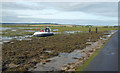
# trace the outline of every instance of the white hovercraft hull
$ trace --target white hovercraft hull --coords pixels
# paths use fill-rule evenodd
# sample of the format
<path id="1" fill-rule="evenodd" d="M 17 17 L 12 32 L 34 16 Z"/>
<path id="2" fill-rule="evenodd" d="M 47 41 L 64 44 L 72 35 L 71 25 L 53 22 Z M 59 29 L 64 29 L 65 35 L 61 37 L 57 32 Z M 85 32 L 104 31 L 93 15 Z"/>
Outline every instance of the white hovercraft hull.
<path id="1" fill-rule="evenodd" d="M 32 35 L 34 36 L 43 37 L 50 36 L 54 35 L 53 32 L 36 32 Z"/>

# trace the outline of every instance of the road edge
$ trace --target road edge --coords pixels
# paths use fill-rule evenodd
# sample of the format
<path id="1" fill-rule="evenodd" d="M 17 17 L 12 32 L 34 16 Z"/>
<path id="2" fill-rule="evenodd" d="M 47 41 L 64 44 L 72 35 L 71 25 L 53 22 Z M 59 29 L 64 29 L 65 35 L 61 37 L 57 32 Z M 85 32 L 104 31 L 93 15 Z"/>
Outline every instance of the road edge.
<path id="1" fill-rule="evenodd" d="M 83 73 L 84 69 L 89 66 L 89 64 L 93 61 L 91 60 L 95 60 L 94 59 L 104 47 L 109 41 L 117 32 L 116 32 L 110 36 L 108 40 L 105 41 L 105 44 L 104 44 L 91 56 L 90 57 L 83 65 L 76 70 L 76 73 L 77 73 L 79 72 L 77 71 L 82 71 L 78 73 L 82 73 Z"/>

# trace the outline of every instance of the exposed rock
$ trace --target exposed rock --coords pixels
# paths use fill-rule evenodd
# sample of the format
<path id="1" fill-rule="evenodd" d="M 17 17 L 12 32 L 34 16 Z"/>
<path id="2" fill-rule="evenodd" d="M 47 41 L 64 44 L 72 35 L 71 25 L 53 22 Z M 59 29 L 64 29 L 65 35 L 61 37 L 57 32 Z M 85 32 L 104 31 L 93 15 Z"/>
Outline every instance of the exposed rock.
<path id="1" fill-rule="evenodd" d="M 18 67 L 20 65 L 13 64 L 15 63 L 10 63 L 9 66 L 11 68 Z"/>
<path id="2" fill-rule="evenodd" d="M 31 68 L 27 71 L 33 71 L 34 69 L 35 68 Z"/>
<path id="3" fill-rule="evenodd" d="M 44 62 L 50 62 L 52 60 L 44 60 Z"/>
<path id="4" fill-rule="evenodd" d="M 42 64 L 47 64 L 44 62 L 42 62 Z"/>
<path id="5" fill-rule="evenodd" d="M 91 39 L 87 39 L 88 43 L 90 40 Z"/>
<path id="6" fill-rule="evenodd" d="M 66 70 L 68 71 L 75 71 L 75 69 L 68 69 L 70 70 Z M 72 73 L 73 72 L 71 72 L 71 73 Z"/>
<path id="7" fill-rule="evenodd" d="M 90 49 L 89 52 L 93 52 L 93 49 Z"/>
<path id="8" fill-rule="evenodd" d="M 70 67 L 71 69 L 75 68 L 75 63 L 74 65 L 70 65 Z"/>
<path id="9" fill-rule="evenodd" d="M 14 44 L 14 42 L 9 42 L 12 44 Z"/>
<path id="10" fill-rule="evenodd" d="M 77 57 L 73 57 L 73 59 L 79 59 Z"/>
<path id="11" fill-rule="evenodd" d="M 90 45 L 94 42 L 86 42 L 86 45 Z"/>
<path id="12" fill-rule="evenodd" d="M 35 62 L 37 60 L 34 58 L 29 61 L 31 62 Z"/>
<path id="13" fill-rule="evenodd" d="M 69 69 L 69 67 L 65 66 L 61 68 L 63 69 L 61 70 L 65 70 L 65 71 Z"/>

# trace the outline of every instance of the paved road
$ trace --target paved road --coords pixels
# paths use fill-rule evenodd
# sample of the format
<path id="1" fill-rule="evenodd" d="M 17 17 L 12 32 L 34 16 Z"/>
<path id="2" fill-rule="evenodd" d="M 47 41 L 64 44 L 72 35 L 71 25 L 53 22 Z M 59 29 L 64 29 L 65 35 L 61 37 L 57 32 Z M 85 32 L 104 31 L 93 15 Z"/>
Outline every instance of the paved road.
<path id="1" fill-rule="evenodd" d="M 103 49 L 102 47 L 102 50 L 100 52 L 90 64 L 85 70 L 86 71 L 118 71 L 118 31 L 109 41 Z"/>

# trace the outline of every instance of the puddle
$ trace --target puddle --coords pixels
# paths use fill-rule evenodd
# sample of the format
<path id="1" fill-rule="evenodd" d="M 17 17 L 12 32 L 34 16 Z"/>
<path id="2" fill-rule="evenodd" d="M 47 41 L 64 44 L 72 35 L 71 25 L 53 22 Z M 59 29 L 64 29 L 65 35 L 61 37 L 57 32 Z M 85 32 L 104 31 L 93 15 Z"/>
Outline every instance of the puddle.
<path id="1" fill-rule="evenodd" d="M 31 40 L 31 38 L 29 38 L 33 36 L 31 35 L 26 35 L 24 36 L 20 36 L 8 37 L 4 36 L 0 39 L 2 39 L 2 42 L 8 42 L 13 39 L 20 40 L 20 41 L 23 40 Z"/>
<path id="2" fill-rule="evenodd" d="M 82 56 L 84 55 L 80 54 L 81 50 L 76 50 L 74 51 L 68 55 L 69 57 L 74 58 L 79 58 L 84 57 Z"/>
<path id="3" fill-rule="evenodd" d="M 36 31 L 30 30 L 24 30 L 24 32 L 34 32 Z"/>
<path id="4" fill-rule="evenodd" d="M 0 27 L 0 30 L 6 30 L 11 29 L 13 28 L 4 27 Z"/>
<path id="5" fill-rule="evenodd" d="M 105 40 L 106 40 L 110 37 L 112 37 L 110 36 L 116 32 L 118 31 L 116 30 L 111 30 L 107 33 L 103 33 L 106 34 L 101 37 L 100 38 L 100 39 Z M 104 37 L 104 38 L 103 39 L 103 37 Z"/>
<path id="6" fill-rule="evenodd" d="M 46 51 L 44 52 L 50 53 L 54 52 L 52 51 Z"/>
<path id="7" fill-rule="evenodd" d="M 58 31 L 58 29 L 53 29 L 53 31 Z"/>
<path id="8" fill-rule="evenodd" d="M 110 32 L 108 33 L 113 34 L 119 30 L 110 30 Z"/>
<path id="9" fill-rule="evenodd" d="M 79 32 L 84 32 L 82 31 L 64 31 L 63 33 L 72 33 L 73 34 Z M 52 32 L 55 34 L 60 34 L 63 32 Z"/>
<path id="10" fill-rule="evenodd" d="M 65 33 L 72 33 L 81 32 L 83 31 L 65 31 Z"/>
<path id="11" fill-rule="evenodd" d="M 13 31 L 18 31 L 16 30 L 10 30 Z"/>
<path id="12" fill-rule="evenodd" d="M 52 32 L 55 34 L 61 34 L 61 32 Z"/>
<path id="13" fill-rule="evenodd" d="M 19 29 L 39 29 L 41 28 L 35 27 L 16 27 Z"/>
<path id="14" fill-rule="evenodd" d="M 61 70 L 61 67 L 68 64 L 68 63 L 72 63 L 76 60 L 74 59 L 72 59 L 68 57 L 67 58 L 63 56 L 59 57 L 57 57 L 59 56 L 55 57 L 48 59 L 51 60 L 51 61 L 43 65 L 39 64 L 36 65 L 37 68 L 33 71 L 56 71 Z"/>
<path id="15" fill-rule="evenodd" d="M 16 39 L 20 41 L 25 40 L 33 40 L 29 38 L 26 38 L 22 39 Z"/>
<path id="16" fill-rule="evenodd" d="M 61 68 L 69 63 L 73 63 L 78 59 L 73 59 L 75 58 L 79 58 L 83 56 L 84 55 L 80 54 L 81 50 L 74 50 L 73 52 L 69 53 L 59 53 L 59 56 L 58 56 L 51 58 L 47 59 L 52 61 L 46 63 L 46 64 L 43 65 L 39 63 L 35 66 L 37 68 L 33 70 L 36 71 L 56 71 L 61 70 Z M 50 52 L 51 52 L 51 51 L 50 50 Z"/>
<path id="17" fill-rule="evenodd" d="M 101 40 L 107 40 L 107 38 L 104 38 L 100 37 Z"/>
<path id="18" fill-rule="evenodd" d="M 110 37 L 112 35 L 107 35 L 105 36 Z"/>
<path id="19" fill-rule="evenodd" d="M 0 31 L 0 34 L 2 34 L 2 31 Z"/>
<path id="20" fill-rule="evenodd" d="M 19 41 L 24 40 L 30 40 L 32 39 L 28 37 L 32 37 L 32 35 L 26 35 L 24 36 L 18 36 L 17 40 L 21 40 Z"/>
<path id="21" fill-rule="evenodd" d="M 27 37 L 32 37 L 32 35 L 26 35 L 22 37 L 29 38 Z"/>
<path id="22" fill-rule="evenodd" d="M 0 42 L 0 47 L 3 43 L 4 42 Z"/>
<path id="23" fill-rule="evenodd" d="M 60 53 L 59 56 L 69 57 L 73 59 L 74 58 L 79 58 L 84 57 L 82 56 L 84 55 L 80 54 L 80 50 L 75 51 L 77 50 L 75 50 L 71 53 Z"/>
<path id="24" fill-rule="evenodd" d="M 2 42 L 8 42 L 14 38 L 11 37 L 2 37 Z"/>

